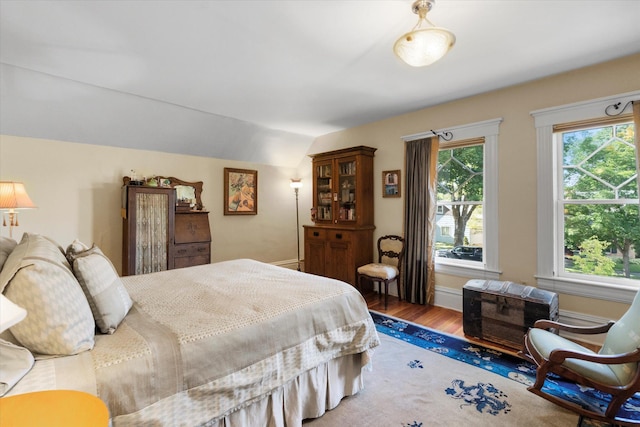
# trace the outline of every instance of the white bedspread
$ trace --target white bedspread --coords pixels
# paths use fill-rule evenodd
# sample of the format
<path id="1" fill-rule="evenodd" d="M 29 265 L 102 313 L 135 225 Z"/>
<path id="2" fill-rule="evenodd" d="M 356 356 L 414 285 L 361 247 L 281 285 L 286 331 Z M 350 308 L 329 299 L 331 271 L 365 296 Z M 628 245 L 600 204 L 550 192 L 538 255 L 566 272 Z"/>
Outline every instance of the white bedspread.
<path id="1" fill-rule="evenodd" d="M 114 335 L 97 335 L 94 350 L 74 356 L 37 361 L 35 367 L 9 394 L 15 394 L 38 389 L 64 388 L 81 390 L 96 394 L 108 403 L 114 425 L 199 425 L 211 422 L 268 395 L 274 390 L 313 368 L 342 356 L 362 353 L 362 365 L 367 364 L 370 351 L 379 341 L 365 302 L 357 290 L 345 283 L 250 260 L 236 260 L 201 266 L 122 278 L 134 302 L 134 306 Z"/>

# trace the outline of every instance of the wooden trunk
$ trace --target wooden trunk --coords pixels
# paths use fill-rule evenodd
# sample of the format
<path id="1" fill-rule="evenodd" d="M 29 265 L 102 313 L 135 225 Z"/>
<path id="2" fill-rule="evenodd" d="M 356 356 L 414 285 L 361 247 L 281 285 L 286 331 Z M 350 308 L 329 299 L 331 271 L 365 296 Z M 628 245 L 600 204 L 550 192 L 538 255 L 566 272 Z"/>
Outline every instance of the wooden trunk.
<path id="1" fill-rule="evenodd" d="M 511 282 L 479 280 L 470 280 L 463 286 L 463 328 L 465 335 L 471 336 L 494 342 L 508 347 L 521 350 L 523 346 L 523 337 L 527 330 L 532 327 L 536 320 L 543 319 L 558 320 L 559 310 L 558 295 L 555 293 Z"/>

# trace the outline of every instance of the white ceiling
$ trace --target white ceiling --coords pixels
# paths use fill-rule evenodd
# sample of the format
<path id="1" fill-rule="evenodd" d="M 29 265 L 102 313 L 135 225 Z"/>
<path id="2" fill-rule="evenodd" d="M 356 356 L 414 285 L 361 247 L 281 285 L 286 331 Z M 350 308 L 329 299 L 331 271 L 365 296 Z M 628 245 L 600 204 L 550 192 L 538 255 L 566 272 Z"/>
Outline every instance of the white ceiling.
<path id="1" fill-rule="evenodd" d="M 303 156 L 313 137 L 426 107 L 630 54 L 640 52 L 640 1 L 512 0 L 438 0 L 428 17 L 435 24 L 453 31 L 458 41 L 446 58 L 426 68 L 411 68 L 392 55 L 393 41 L 412 28 L 418 18 L 411 11 L 412 0 L 380 1 L 165 1 L 0 1 L 0 55 L 3 96 L 0 129 L 3 133 L 43 136 L 72 141 L 119 145 L 103 136 L 64 122 L 88 109 L 113 123 L 124 123 L 127 132 L 137 135 L 126 143 L 145 148 L 254 161 L 252 144 L 281 150 L 290 143 L 299 144 L 295 152 Z M 92 103 L 111 104 L 113 111 L 92 110 L 96 106 L 76 105 L 67 116 L 57 110 L 72 109 L 72 91 L 91 93 Z M 185 117 L 171 125 L 195 128 L 181 132 L 172 128 L 145 135 L 141 129 L 153 127 L 171 112 Z M 87 113 L 87 126 L 105 132 L 110 123 L 99 123 Z M 50 101 L 49 110 L 40 110 L 38 119 L 22 117 Z M 129 121 L 125 116 L 139 115 L 144 124 Z M 245 148 L 225 149 L 211 147 L 237 144 Z M 39 92 L 38 104 L 32 99 L 35 86 Z M 110 138 L 125 140 L 124 131 Z M 30 91 L 19 85 L 28 80 Z M 46 123 L 49 114 L 57 119 Z M 167 131 L 172 139 L 162 140 Z M 288 163 L 271 159 L 267 163 Z"/>

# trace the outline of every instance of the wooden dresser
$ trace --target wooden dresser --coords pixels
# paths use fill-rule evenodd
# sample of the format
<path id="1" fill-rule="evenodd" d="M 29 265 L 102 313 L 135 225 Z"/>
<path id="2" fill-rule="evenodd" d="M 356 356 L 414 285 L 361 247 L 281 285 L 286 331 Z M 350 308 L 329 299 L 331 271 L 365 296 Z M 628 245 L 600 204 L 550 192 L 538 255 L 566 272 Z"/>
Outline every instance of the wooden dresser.
<path id="1" fill-rule="evenodd" d="M 180 268 L 210 263 L 211 236 L 208 215 L 208 211 L 191 211 L 187 212 L 175 212 L 175 232 L 173 258 L 174 264 L 174 268 Z"/>

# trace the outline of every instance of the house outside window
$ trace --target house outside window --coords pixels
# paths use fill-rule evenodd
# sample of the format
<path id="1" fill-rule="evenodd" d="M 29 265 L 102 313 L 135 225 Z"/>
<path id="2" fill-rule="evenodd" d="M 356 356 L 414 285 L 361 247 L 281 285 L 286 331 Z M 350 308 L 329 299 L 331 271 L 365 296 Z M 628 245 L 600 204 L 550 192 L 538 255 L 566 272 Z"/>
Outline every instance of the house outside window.
<path id="1" fill-rule="evenodd" d="M 532 112 L 536 122 L 538 153 L 538 210 L 537 281 L 540 288 L 562 293 L 627 303 L 631 301 L 640 287 L 640 273 L 638 253 L 640 249 L 640 221 L 635 148 L 633 141 L 635 131 L 630 114 L 610 118 L 604 113 L 607 107 L 618 102 L 624 103 L 640 97 L 640 91 Z"/>
<path id="2" fill-rule="evenodd" d="M 439 198 L 436 213 L 437 220 L 447 216 L 451 217 L 450 210 L 462 206 L 476 206 L 471 217 L 467 220 L 465 230 L 466 241 L 475 243 L 474 253 L 469 254 L 467 248 L 460 248 L 459 253 L 465 252 L 464 257 L 475 259 L 457 259 L 438 256 L 436 251 L 435 264 L 436 272 L 464 277 L 497 280 L 501 276 L 498 267 L 498 206 L 497 202 L 498 190 L 498 137 L 501 118 L 451 127 L 445 130 L 453 134 L 452 141 L 444 141 L 441 137 L 439 143 L 441 153 L 454 151 L 454 162 L 463 162 L 465 150 L 482 152 L 482 168 L 469 173 L 469 177 L 475 182 L 482 181 L 482 196 L 469 200 L 455 200 L 438 189 Z M 452 240 L 447 245 L 452 245 L 455 237 L 455 223 L 446 221 L 437 225 L 436 247 L 446 241 Z M 405 141 L 431 137 L 437 132 L 431 131 L 402 137 Z"/>

